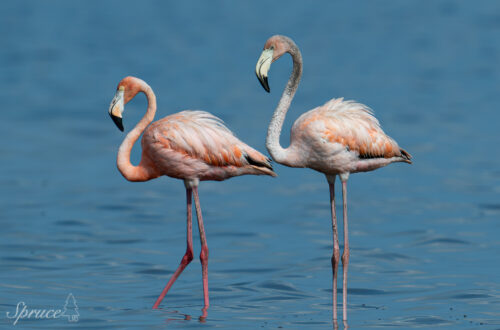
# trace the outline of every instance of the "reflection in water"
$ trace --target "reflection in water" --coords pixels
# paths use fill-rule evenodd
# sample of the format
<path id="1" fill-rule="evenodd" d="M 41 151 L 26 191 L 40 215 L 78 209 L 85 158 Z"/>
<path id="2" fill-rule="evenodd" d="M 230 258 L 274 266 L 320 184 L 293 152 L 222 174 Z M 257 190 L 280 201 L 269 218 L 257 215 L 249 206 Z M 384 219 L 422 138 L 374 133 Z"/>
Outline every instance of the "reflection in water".
<path id="1" fill-rule="evenodd" d="M 166 319 L 166 323 L 170 323 L 182 321 L 190 321 L 191 319 L 191 315 L 187 314 L 180 313 L 179 311 L 174 310 L 168 311 L 170 310 L 165 310 L 161 308 L 157 308 L 156 310 L 160 310 L 160 311 L 174 314 L 179 315 L 184 317 L 182 320 L 178 318 L 168 318 Z M 202 315 L 199 316 L 199 321 L 202 323 L 206 323 L 207 318 L 208 314 L 207 312 L 208 308 L 202 308 Z"/>
<path id="2" fill-rule="evenodd" d="M 204 307 L 203 309 L 202 307 L 202 314 L 199 318 L 199 321 L 203 323 L 205 323 L 207 318 L 207 313 L 208 307 Z"/>
<path id="3" fill-rule="evenodd" d="M 333 320 L 333 328 L 334 330 L 338 330 L 339 328 L 338 322 L 337 320 Z M 347 329 L 349 328 L 348 324 L 346 320 L 342 321 L 343 325 L 343 329 Z"/>
<path id="4" fill-rule="evenodd" d="M 187 321 L 191 320 L 191 316 L 187 314 L 180 313 L 180 312 L 175 310 L 171 311 L 165 310 L 161 308 L 158 308 L 158 310 L 160 310 L 163 312 L 165 312 L 179 315 L 184 317 L 184 319 L 174 318 L 167 318 L 165 321 L 166 324 L 173 323 L 183 321 Z"/>

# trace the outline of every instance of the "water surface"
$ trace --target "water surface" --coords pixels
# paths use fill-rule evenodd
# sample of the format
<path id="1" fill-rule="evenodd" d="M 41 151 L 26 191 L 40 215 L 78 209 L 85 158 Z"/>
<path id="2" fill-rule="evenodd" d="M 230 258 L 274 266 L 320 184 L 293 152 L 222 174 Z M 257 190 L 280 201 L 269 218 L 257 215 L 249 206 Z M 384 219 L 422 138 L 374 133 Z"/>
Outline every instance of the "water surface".
<path id="1" fill-rule="evenodd" d="M 185 196 L 182 182 L 164 177 L 147 183 L 127 183 L 115 168 L 116 151 L 124 135 L 116 129 L 106 112 L 119 80 L 128 74 L 141 77 L 152 86 L 158 97 L 158 118 L 183 109 L 205 109 L 222 118 L 240 138 L 263 152 L 267 125 L 291 70 L 291 61 L 287 55 L 273 65 L 270 74 L 271 95 L 264 92 L 252 72 L 266 38 L 277 33 L 291 35 L 304 53 L 304 77 L 285 124 L 282 143 L 287 145 L 289 127 L 298 115 L 335 97 L 353 98 L 372 107 L 387 133 L 414 156 L 415 165 L 395 164 L 372 173 L 352 175 L 349 181 L 349 215 L 351 258 L 349 270 L 349 328 L 430 328 L 469 329 L 500 328 L 499 247 L 500 186 L 499 125 L 500 4 L 496 2 L 436 1 L 396 1 L 349 3 L 262 1 L 239 3 L 221 1 L 180 3 L 117 1 L 75 3 L 63 1 L 40 2 L 20 1 L 0 4 L 0 50 L 1 160 L 0 321 L 4 329 L 13 327 L 5 312 L 13 312 L 21 300 L 32 308 L 61 308 L 70 292 L 78 303 L 79 321 L 71 326 L 85 328 L 170 328 L 181 327 L 264 328 L 331 328 L 331 235 L 326 178 L 310 170 L 275 166 L 279 178 L 241 177 L 224 182 L 203 182 L 200 191 L 210 252 L 209 277 L 212 305 L 205 323 L 198 322 L 202 301 L 201 268 L 197 257 L 180 277 L 158 311 L 150 308 L 185 251 Z M 141 117 L 147 103 L 142 95 L 126 106 L 124 126 L 129 130 Z M 17 327 L 48 329 L 69 327 L 67 320 L 20 320 Z M 199 254 L 199 240 L 195 226 L 195 255 Z M 137 147 L 132 156 L 136 162 L 140 155 Z"/>

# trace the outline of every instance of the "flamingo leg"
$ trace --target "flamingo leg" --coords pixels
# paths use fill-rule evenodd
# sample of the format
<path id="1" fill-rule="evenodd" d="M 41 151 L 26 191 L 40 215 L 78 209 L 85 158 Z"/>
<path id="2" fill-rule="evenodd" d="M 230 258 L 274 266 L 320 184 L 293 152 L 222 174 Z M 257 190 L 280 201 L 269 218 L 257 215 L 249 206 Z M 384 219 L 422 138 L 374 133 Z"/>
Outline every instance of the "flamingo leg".
<path id="1" fill-rule="evenodd" d="M 342 180 L 343 204 L 343 212 L 344 234 L 344 250 L 342 255 L 343 275 L 343 321 L 347 321 L 347 277 L 349 258 L 350 254 L 349 250 L 348 233 L 347 205 L 347 179 Z"/>
<path id="2" fill-rule="evenodd" d="M 333 251 L 331 261 L 332 265 L 333 281 L 333 320 L 337 320 L 337 285 L 338 267 L 340 260 L 340 253 L 338 235 L 338 231 L 336 214 L 335 203 L 335 180 L 336 176 L 332 177 L 327 177 L 329 183 L 330 195 L 331 212 L 332 220 L 333 244 Z"/>
<path id="3" fill-rule="evenodd" d="M 209 306 L 209 301 L 208 278 L 208 260 L 209 252 L 206 240 L 205 232 L 202 215 L 198 192 L 198 188 L 196 185 L 193 189 L 194 198 L 197 215 L 201 246 L 200 260 L 202 265 L 202 278 L 203 282 L 204 302 L 204 306 L 202 310 L 204 315 L 201 317 L 206 317 L 206 312 Z"/>
<path id="4" fill-rule="evenodd" d="M 167 284 L 154 304 L 153 309 L 157 309 L 163 299 L 171 287 L 182 272 L 193 259 L 193 254 L 192 231 L 192 188 L 186 188 L 187 206 L 187 247 L 186 252 L 182 259 L 180 264 L 175 272 L 172 276 Z"/>

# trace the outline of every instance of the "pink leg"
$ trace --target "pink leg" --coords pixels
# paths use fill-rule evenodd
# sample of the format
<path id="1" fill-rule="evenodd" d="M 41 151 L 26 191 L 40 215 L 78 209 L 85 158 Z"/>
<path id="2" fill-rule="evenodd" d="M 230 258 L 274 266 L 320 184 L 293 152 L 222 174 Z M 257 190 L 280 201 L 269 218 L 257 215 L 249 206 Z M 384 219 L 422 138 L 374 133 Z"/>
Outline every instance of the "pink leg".
<path id="1" fill-rule="evenodd" d="M 349 259 L 350 251 L 349 253 L 348 230 L 347 207 L 347 180 L 342 180 L 343 202 L 343 210 L 344 232 L 344 249 L 342 257 L 343 273 L 343 321 L 347 321 L 347 276 Z"/>
<path id="2" fill-rule="evenodd" d="M 328 177 L 330 192 L 331 213 L 332 219 L 333 243 L 333 252 L 331 260 L 332 265 L 333 281 L 333 320 L 337 320 L 337 281 L 338 267 L 340 259 L 340 253 L 338 235 L 337 221 L 336 217 L 335 200 L 335 175 L 332 179 Z"/>
<path id="3" fill-rule="evenodd" d="M 199 199 L 198 191 L 198 187 L 193 187 L 193 189 L 195 204 L 197 214 L 199 231 L 200 235 L 201 247 L 200 259 L 202 266 L 202 274 L 204 297 L 204 308 L 202 309 L 205 319 L 206 317 L 206 311 L 209 306 L 209 301 L 208 278 L 208 261 L 209 251 L 207 246 L 205 233 L 203 221 Z"/>
<path id="4" fill-rule="evenodd" d="M 192 190 L 191 188 L 186 188 L 187 204 L 187 247 L 185 255 L 182 259 L 180 264 L 175 272 L 171 278 L 154 304 L 153 309 L 157 309 L 163 299 L 171 287 L 182 272 L 186 267 L 193 259 L 192 229 L 192 202 L 191 198 Z"/>

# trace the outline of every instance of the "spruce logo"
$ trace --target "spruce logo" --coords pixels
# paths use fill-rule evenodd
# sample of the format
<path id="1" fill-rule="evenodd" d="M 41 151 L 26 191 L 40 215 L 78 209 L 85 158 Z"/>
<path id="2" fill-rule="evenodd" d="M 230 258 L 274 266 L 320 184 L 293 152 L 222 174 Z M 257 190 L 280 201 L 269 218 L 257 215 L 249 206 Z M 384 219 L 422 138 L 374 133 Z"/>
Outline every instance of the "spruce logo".
<path id="1" fill-rule="evenodd" d="M 61 316 L 65 316 L 67 317 L 69 322 L 77 322 L 79 318 L 78 307 L 76 303 L 76 299 L 74 297 L 72 293 L 69 293 L 66 299 Z"/>
<path id="2" fill-rule="evenodd" d="M 6 312 L 6 317 L 13 320 L 13 325 L 17 325 L 18 322 L 22 319 L 55 319 L 63 317 L 67 317 L 68 322 L 77 322 L 79 318 L 78 306 L 77 306 L 75 298 L 72 293 L 69 293 L 66 299 L 62 310 L 60 309 L 37 309 L 29 308 L 24 301 L 20 301 L 16 306 L 15 313 Z"/>

